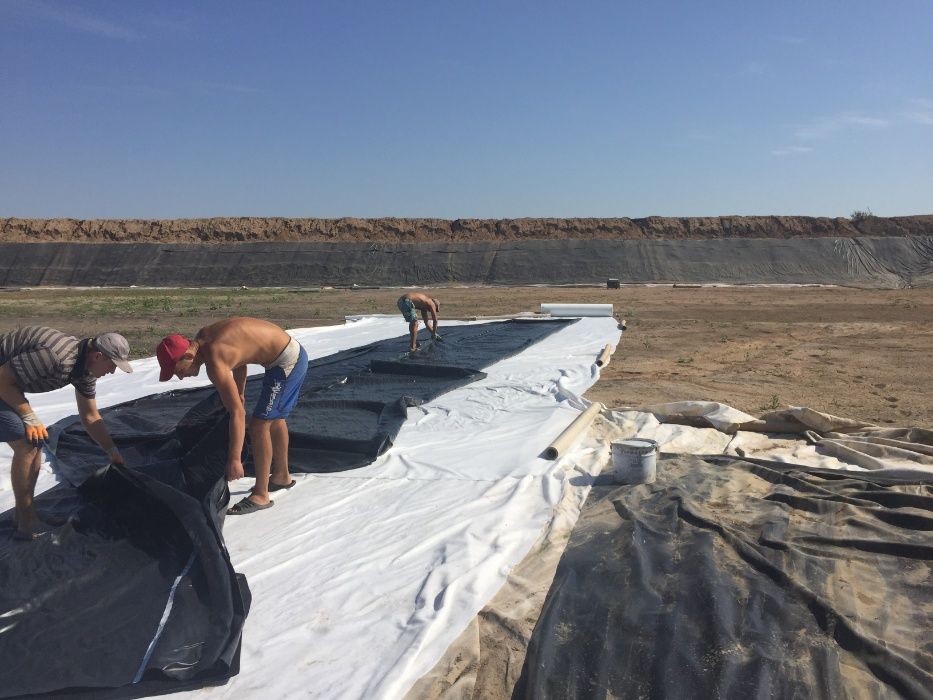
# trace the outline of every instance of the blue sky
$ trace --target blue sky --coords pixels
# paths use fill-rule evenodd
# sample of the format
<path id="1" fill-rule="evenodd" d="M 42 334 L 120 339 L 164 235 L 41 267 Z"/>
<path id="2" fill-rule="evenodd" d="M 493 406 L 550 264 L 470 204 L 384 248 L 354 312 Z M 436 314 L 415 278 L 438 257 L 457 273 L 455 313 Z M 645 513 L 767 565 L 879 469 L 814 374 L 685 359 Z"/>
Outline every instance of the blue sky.
<path id="1" fill-rule="evenodd" d="M 881 216 L 933 213 L 933 4 L 930 0 L 769 2 L 673 2 L 472 0 L 315 2 L 0 0 L 0 216 L 100 218 L 171 218 L 208 216 L 433 217 L 809 215 L 844 216 L 866 208 Z"/>

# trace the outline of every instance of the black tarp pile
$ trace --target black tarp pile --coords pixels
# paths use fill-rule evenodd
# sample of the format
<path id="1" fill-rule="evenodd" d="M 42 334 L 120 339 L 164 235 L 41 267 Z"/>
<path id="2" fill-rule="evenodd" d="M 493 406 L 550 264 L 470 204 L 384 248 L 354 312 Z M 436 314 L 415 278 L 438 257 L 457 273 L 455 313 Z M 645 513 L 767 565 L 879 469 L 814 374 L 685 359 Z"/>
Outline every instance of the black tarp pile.
<path id="1" fill-rule="evenodd" d="M 722 457 L 670 456 L 660 459 L 656 484 L 620 487 L 601 476 L 591 492 L 562 559 L 532 637 L 521 678 L 512 697 L 547 698 L 754 698 L 933 697 L 933 474 L 903 476 L 811 469 Z"/>
<path id="2" fill-rule="evenodd" d="M 239 638 L 250 603 L 246 580 L 233 571 L 220 530 L 229 495 L 223 476 L 227 438 L 227 415 L 212 387 L 159 393 L 101 411 L 130 468 L 101 467 L 102 455 L 74 418 L 56 425 L 55 466 L 65 481 L 37 498 L 40 512 L 68 518 L 68 523 L 32 543 L 12 542 L 12 510 L 0 516 L 0 698 L 52 693 L 125 698 L 221 683 L 238 672 Z M 443 328 L 444 342 L 425 342 L 417 354 L 404 353 L 408 337 L 382 341 L 312 361 L 301 399 L 289 419 L 291 470 L 298 472 L 329 472 L 364 467 L 389 447 L 406 417 L 406 409 L 485 376 L 479 369 L 520 352 L 573 320 L 518 320 L 508 322 Z M 252 406 L 259 391 L 261 376 L 247 381 L 247 406 Z"/>
<path id="3" fill-rule="evenodd" d="M 5 536 L 0 544 L 0 601 L 4 624 L 0 628 L 0 697 L 13 697 L 34 694 L 44 697 L 54 691 L 94 698 L 131 697 L 223 682 L 238 671 L 240 634 L 249 605 L 249 592 L 244 579 L 234 573 L 224 548 L 218 512 L 230 498 L 221 480 L 200 501 L 146 473 L 111 467 L 95 475 L 79 488 L 58 486 L 37 499 L 42 512 L 71 516 L 70 522 L 32 543 L 10 541 Z M 0 525 L 8 533 L 13 524 L 8 512 Z"/>

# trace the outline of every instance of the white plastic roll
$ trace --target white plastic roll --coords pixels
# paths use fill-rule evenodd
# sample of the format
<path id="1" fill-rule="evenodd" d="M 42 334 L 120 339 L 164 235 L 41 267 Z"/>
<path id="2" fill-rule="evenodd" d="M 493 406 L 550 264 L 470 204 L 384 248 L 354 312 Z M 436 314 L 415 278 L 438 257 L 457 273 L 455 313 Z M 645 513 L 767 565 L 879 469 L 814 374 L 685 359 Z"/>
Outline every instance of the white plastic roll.
<path id="1" fill-rule="evenodd" d="M 598 402 L 593 402 L 585 411 L 578 415 L 576 419 L 544 450 L 545 459 L 555 460 L 564 455 L 567 451 L 577 440 L 582 432 L 587 429 L 601 411 L 605 409 L 604 405 Z"/>
<path id="2" fill-rule="evenodd" d="M 596 364 L 598 367 L 602 367 L 606 366 L 609 362 L 611 355 L 612 350 L 610 344 L 606 344 L 596 360 Z"/>
<path id="3" fill-rule="evenodd" d="M 542 313 L 547 313 L 554 317 L 601 317 L 613 315 L 613 304 L 547 304 L 543 303 L 540 305 Z"/>

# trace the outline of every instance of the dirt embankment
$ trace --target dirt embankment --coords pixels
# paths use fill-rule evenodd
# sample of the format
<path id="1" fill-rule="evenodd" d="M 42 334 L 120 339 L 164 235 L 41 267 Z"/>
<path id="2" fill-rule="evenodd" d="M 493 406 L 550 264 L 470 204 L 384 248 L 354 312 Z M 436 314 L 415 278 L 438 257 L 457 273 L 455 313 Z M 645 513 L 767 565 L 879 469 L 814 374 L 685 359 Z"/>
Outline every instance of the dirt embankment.
<path id="1" fill-rule="evenodd" d="M 869 216 L 845 218 L 786 216 L 764 216 L 610 218 L 438 219 L 389 218 L 369 219 L 262 218 L 258 217 L 158 220 L 97 220 L 0 218 L 0 242 L 173 243 L 294 242 L 391 242 L 414 243 L 442 241 L 475 241 L 540 239 L 575 239 L 672 240 L 738 238 L 770 238 L 884 236 L 933 236 L 933 215 L 894 217 Z"/>

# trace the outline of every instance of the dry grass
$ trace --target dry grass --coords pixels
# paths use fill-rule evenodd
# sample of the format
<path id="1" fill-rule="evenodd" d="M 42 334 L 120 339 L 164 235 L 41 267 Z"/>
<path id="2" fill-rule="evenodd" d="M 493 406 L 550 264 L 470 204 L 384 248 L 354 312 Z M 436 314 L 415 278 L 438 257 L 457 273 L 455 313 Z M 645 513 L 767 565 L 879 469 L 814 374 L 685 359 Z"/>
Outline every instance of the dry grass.
<path id="1" fill-rule="evenodd" d="M 630 322 L 618 351 L 589 396 L 610 406 L 639 405 L 686 399 L 720 401 L 754 414 L 785 405 L 804 405 L 823 411 L 884 424 L 933 426 L 933 289 L 861 290 L 838 288 L 718 288 L 626 287 L 620 290 L 589 288 L 481 287 L 431 290 L 441 301 L 442 319 L 536 311 L 541 303 L 614 303 L 617 316 Z M 192 333 L 212 320 L 235 315 L 261 316 L 288 328 L 340 324 L 348 314 L 394 313 L 399 289 L 208 289 L 186 290 L 118 289 L 74 290 L 35 289 L 0 292 L 0 333 L 25 324 L 46 324 L 82 336 L 115 329 L 128 337 L 136 357 L 151 355 L 158 340 L 169 332 Z M 400 317 L 399 334 L 407 332 Z"/>

